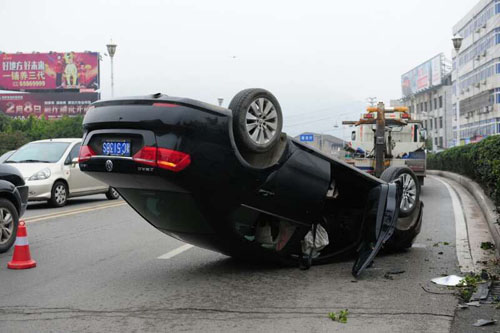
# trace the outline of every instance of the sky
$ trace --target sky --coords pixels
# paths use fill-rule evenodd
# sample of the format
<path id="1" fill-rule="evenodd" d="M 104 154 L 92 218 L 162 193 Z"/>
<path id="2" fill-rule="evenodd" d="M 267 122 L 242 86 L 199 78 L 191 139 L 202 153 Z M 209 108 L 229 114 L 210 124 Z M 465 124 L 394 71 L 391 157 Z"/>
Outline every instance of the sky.
<path id="1" fill-rule="evenodd" d="M 238 90 L 254 87 L 269 89 L 278 99 L 284 113 L 284 128 L 291 136 L 307 131 L 344 136 L 341 120 L 352 120 L 360 115 L 369 95 L 387 102 L 401 97 L 400 76 L 404 73 L 440 52 L 451 58 L 452 28 L 479 0 L 359 0 L 355 1 L 233 0 L 151 0 L 118 1 L 0 0 L 0 52 L 96 51 L 104 55 L 101 64 L 101 98 L 110 98 L 110 59 L 106 55 L 106 45 L 111 39 L 118 45 L 114 61 L 115 83 L 115 97 L 148 94 L 159 92 L 174 96 L 188 97 L 216 104 L 218 96 L 224 98 L 223 106 L 227 106 Z"/>

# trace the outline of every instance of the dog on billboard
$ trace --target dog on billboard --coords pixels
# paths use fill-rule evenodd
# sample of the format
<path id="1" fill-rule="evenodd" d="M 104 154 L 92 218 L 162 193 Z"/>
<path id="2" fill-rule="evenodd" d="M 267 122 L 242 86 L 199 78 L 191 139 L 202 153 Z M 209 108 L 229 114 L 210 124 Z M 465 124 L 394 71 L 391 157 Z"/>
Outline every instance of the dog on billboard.
<path id="1" fill-rule="evenodd" d="M 74 63 L 75 59 L 74 60 L 75 56 L 73 52 L 69 52 L 71 53 L 66 53 L 64 54 L 64 58 L 66 65 L 64 70 L 64 74 L 66 81 L 67 86 L 76 87 L 77 83 L 78 76 L 78 72 L 76 64 Z"/>

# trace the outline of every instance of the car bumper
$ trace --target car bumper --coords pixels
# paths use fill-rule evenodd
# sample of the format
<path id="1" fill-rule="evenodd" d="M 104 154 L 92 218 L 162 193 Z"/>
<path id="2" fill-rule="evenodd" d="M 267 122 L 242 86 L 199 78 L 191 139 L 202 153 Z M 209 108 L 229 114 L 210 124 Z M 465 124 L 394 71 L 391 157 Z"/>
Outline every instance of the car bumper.
<path id="1" fill-rule="evenodd" d="M 51 197 L 51 193 L 52 189 L 53 181 L 49 179 L 46 180 L 26 181 L 26 185 L 29 186 L 28 199 L 30 201 L 40 201 L 49 200 Z"/>

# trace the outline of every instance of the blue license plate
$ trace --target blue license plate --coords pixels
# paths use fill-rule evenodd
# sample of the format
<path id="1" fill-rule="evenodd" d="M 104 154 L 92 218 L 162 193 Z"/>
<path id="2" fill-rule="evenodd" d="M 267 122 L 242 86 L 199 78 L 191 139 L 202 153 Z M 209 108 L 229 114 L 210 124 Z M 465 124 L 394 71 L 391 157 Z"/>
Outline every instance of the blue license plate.
<path id="1" fill-rule="evenodd" d="M 131 153 L 130 152 L 130 142 L 124 141 L 107 141 L 102 143 L 102 153 L 103 155 L 112 156 L 125 156 L 130 157 Z"/>

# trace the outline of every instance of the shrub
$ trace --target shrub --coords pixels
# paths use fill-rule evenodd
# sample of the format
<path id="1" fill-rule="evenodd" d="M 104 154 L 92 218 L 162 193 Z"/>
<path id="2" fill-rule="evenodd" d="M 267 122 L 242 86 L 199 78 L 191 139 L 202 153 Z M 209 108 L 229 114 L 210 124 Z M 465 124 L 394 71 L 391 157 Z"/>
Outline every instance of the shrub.
<path id="1" fill-rule="evenodd" d="M 65 116 L 57 120 L 49 120 L 32 116 L 25 119 L 13 119 L 6 116 L 0 111 L 0 155 L 7 151 L 17 149 L 24 144 L 31 141 L 54 138 L 75 138 L 83 136 L 83 130 L 82 126 L 83 116 L 71 117 Z"/>
<path id="2" fill-rule="evenodd" d="M 490 196 L 497 206 L 500 206 L 500 135 L 495 136 L 491 136 L 477 143 L 451 148 L 436 154 L 429 154 L 427 160 L 427 168 L 433 169 L 449 171 L 461 174 L 470 178 L 480 184 L 488 195 Z"/>

